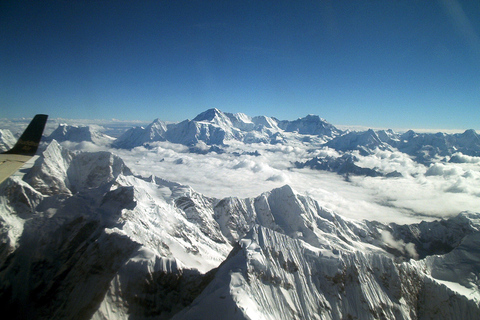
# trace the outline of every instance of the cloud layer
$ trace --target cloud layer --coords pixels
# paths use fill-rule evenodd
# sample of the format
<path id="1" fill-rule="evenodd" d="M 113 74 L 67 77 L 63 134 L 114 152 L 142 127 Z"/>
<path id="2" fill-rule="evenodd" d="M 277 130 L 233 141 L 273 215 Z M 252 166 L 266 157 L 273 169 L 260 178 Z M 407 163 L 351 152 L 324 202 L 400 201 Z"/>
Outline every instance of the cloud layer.
<path id="1" fill-rule="evenodd" d="M 455 215 L 462 211 L 477 211 L 480 206 L 480 158 L 458 155 L 458 159 L 468 159 L 461 163 L 454 163 L 443 160 L 428 167 L 413 161 L 405 153 L 379 150 L 372 155 L 362 156 L 357 153 L 358 165 L 386 172 L 398 171 L 403 177 L 392 178 L 352 176 L 349 183 L 341 176 L 334 173 L 307 169 L 294 169 L 292 163 L 296 161 L 305 161 L 314 157 L 339 156 L 338 152 L 332 149 L 309 145 L 297 141 L 288 146 L 283 145 L 253 144 L 235 143 L 224 148 L 224 153 L 211 152 L 207 154 L 190 153 L 187 147 L 167 142 L 157 142 L 148 148 L 138 147 L 130 151 L 114 149 L 136 173 L 145 176 L 154 175 L 191 186 L 196 190 L 210 196 L 218 198 L 231 196 L 242 197 L 255 197 L 261 193 L 286 184 L 290 185 L 299 192 L 313 197 L 323 206 L 333 210 L 345 217 L 403 223 L 416 222 Z"/>
<path id="2" fill-rule="evenodd" d="M 210 152 L 206 154 L 192 153 L 190 148 L 183 145 L 166 142 L 155 142 L 146 147 L 138 147 L 131 150 L 113 149 L 88 142 L 77 143 L 67 141 L 60 143 L 71 150 L 96 151 L 108 149 L 121 157 L 136 174 L 144 176 L 153 175 L 190 186 L 199 192 L 218 198 L 233 196 L 238 197 L 256 197 L 261 193 L 286 184 L 290 185 L 298 192 L 313 197 L 323 206 L 349 218 L 375 220 L 386 222 L 407 223 L 452 216 L 462 211 L 477 211 L 480 206 L 480 158 L 457 153 L 450 157 L 438 158 L 428 166 L 415 162 L 406 154 L 398 151 L 384 150 L 376 150 L 373 154 L 365 156 L 356 151 L 351 152 L 357 160 L 356 165 L 385 173 L 396 172 L 402 175 L 394 178 L 350 176 L 348 183 L 344 177 L 335 173 L 315 170 L 307 168 L 299 169 L 294 168 L 294 161 L 304 162 L 315 157 L 341 157 L 341 153 L 333 149 L 322 146 L 322 142 L 313 137 L 306 142 L 305 136 L 284 132 L 289 145 L 256 143 L 246 144 L 233 140 L 219 152 Z M 102 125 L 105 131 L 114 130 L 109 127 L 126 125 L 112 121 Z M 210 146 L 198 145 L 196 150 L 206 152 Z M 22 121 L 13 122 L 9 124 L 18 129 Z M 103 122 L 99 121 L 97 125 L 99 129 Z"/>

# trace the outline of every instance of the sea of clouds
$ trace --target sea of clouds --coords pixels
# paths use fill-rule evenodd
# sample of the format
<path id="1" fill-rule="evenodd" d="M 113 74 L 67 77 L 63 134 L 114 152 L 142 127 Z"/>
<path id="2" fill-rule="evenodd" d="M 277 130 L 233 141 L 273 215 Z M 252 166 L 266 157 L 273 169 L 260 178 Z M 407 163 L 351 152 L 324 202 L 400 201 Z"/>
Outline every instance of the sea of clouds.
<path id="1" fill-rule="evenodd" d="M 147 147 L 138 147 L 131 150 L 110 150 L 123 158 L 135 173 L 144 176 L 153 175 L 188 185 L 205 195 L 218 198 L 233 196 L 244 198 L 257 196 L 263 192 L 288 184 L 300 193 L 314 198 L 323 206 L 349 218 L 375 220 L 386 222 L 408 223 L 453 216 L 463 211 L 478 211 L 480 207 L 480 158 L 457 155 L 466 161 L 453 163 L 444 158 L 429 166 L 417 163 L 404 153 L 380 150 L 369 156 L 355 155 L 358 159 L 357 165 L 387 172 L 396 171 L 402 173 L 403 177 L 394 178 L 350 176 L 348 181 L 342 176 L 335 173 L 304 168 L 296 169 L 293 164 L 296 161 L 306 161 L 315 156 L 339 156 L 337 151 L 327 148 L 312 148 L 309 144 L 296 143 L 287 146 L 283 145 L 251 144 L 233 143 L 224 149 L 226 153 L 214 153 L 202 154 L 190 153 L 188 147 L 167 142 L 158 142 Z"/>
<path id="2" fill-rule="evenodd" d="M 210 152 L 206 154 L 193 153 L 187 146 L 166 142 L 155 142 L 146 147 L 138 147 L 131 150 L 115 149 L 86 142 L 77 143 L 69 142 L 61 142 L 63 146 L 73 150 L 92 151 L 108 150 L 120 156 L 135 174 L 146 177 L 153 175 L 190 186 L 197 191 L 211 197 L 220 198 L 233 196 L 242 198 L 255 197 L 274 188 L 289 184 L 299 193 L 313 197 L 324 207 L 330 209 L 347 218 L 374 220 L 385 222 L 408 223 L 454 216 L 463 211 L 471 211 L 478 212 L 480 207 L 480 157 L 467 156 L 460 153 L 455 154 L 450 158 L 442 158 L 427 166 L 413 161 L 409 155 L 400 152 L 376 150 L 373 155 L 363 156 L 356 152 L 357 166 L 375 169 L 386 173 L 396 171 L 403 175 L 397 178 L 350 176 L 348 181 L 342 176 L 332 172 L 320 171 L 307 168 L 297 169 L 294 165 L 295 160 L 302 162 L 316 157 L 337 157 L 341 155 L 336 150 L 324 147 L 313 136 L 309 143 L 294 138 L 293 133 L 288 145 L 274 145 L 259 143 L 249 144 L 233 141 L 223 148 L 223 153 Z M 96 126 L 104 131 L 120 130 L 129 124 L 113 120 L 105 124 L 95 122 Z M 198 145 L 197 150 L 207 150 L 210 146 Z"/>

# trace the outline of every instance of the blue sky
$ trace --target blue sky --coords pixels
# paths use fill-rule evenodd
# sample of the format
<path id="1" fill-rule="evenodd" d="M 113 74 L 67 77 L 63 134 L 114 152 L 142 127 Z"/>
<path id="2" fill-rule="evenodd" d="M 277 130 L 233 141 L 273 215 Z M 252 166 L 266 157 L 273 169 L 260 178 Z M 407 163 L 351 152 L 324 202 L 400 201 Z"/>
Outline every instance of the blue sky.
<path id="1" fill-rule="evenodd" d="M 157 118 L 172 121 L 194 118 L 199 112 L 215 107 L 226 112 L 242 112 L 252 116 L 264 115 L 291 120 L 314 113 L 337 125 L 359 125 L 373 127 L 406 128 L 480 129 L 480 2 L 476 1 L 246 1 L 189 1 L 0 1 L 0 118 L 30 117 L 35 113 L 46 113 L 55 118 L 150 120 Z"/>

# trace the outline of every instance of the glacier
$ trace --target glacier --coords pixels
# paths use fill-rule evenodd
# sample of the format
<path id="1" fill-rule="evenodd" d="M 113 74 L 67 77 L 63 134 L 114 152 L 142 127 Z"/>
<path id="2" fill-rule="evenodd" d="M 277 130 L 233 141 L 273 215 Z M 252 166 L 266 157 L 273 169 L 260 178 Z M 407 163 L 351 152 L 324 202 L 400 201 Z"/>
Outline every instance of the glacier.
<path id="1" fill-rule="evenodd" d="M 480 212 L 465 211 L 446 217 L 406 223 L 375 221 L 368 215 L 359 219 L 342 215 L 324 204 L 334 200 L 336 190 L 328 190 L 323 201 L 298 191 L 292 170 L 307 170 L 304 174 L 315 174 L 313 169 L 295 169 L 293 161 L 344 174 L 339 168 L 347 161 L 359 176 L 348 184 L 379 183 L 381 187 L 417 179 L 425 184 L 451 176 L 476 180 L 478 135 L 473 131 L 454 135 L 398 134 L 392 131 L 342 132 L 319 117 L 311 115 L 294 121 L 281 121 L 271 117 L 224 113 L 217 109 L 210 109 L 189 120 L 174 124 L 156 120 L 145 128 L 137 127 L 128 130 L 115 141 L 87 127 L 62 125 L 45 139 L 34 165 L 0 184 L 0 305 L 4 311 L 19 319 L 474 319 L 480 318 Z M 204 170 L 213 177 L 238 183 L 237 177 L 222 174 L 236 171 L 245 176 L 245 187 L 256 193 L 257 177 L 265 177 L 273 188 L 248 196 L 217 197 L 205 194 L 186 184 L 158 174 L 152 163 L 171 171 L 170 177 L 181 176 L 174 168 L 187 167 L 192 171 Z M 83 151 L 71 147 L 86 142 L 96 145 L 96 151 Z M 395 170 L 402 171 L 402 177 L 385 177 Z M 214 164 L 203 169 L 197 167 L 209 161 Z M 387 213 L 390 201 L 380 208 Z M 317 180 L 328 189 L 328 181 Z M 147 169 L 138 174 L 143 162 Z M 379 176 L 361 177 L 373 172 Z"/>

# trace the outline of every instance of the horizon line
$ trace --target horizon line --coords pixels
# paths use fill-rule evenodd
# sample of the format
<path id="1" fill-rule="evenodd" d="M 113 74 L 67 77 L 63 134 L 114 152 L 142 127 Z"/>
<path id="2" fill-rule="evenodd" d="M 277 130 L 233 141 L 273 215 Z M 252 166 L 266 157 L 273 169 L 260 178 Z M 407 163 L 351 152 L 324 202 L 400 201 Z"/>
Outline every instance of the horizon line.
<path id="1" fill-rule="evenodd" d="M 334 124 L 324 119 L 326 121 L 341 130 L 360 131 L 366 131 L 370 129 L 375 131 L 382 130 L 393 130 L 394 132 L 401 133 L 411 130 L 420 133 L 446 133 L 451 134 L 458 133 L 462 133 L 468 130 L 473 130 L 478 133 L 480 129 L 471 128 L 463 129 L 456 128 L 452 129 L 438 128 L 409 128 L 397 127 L 375 126 L 360 125 Z M 140 120 L 136 119 L 128 120 L 124 120 L 113 118 L 106 119 L 84 118 L 66 118 L 58 117 L 56 118 L 49 118 L 49 122 L 55 122 L 57 123 L 66 122 L 68 125 L 70 121 L 72 125 L 77 124 L 83 124 L 85 125 L 89 123 L 93 125 L 108 124 L 118 123 L 119 124 L 136 124 L 140 125 L 145 124 L 149 124 L 158 119 L 166 123 L 178 123 L 185 120 L 174 121 L 162 120 L 158 117 L 152 120 Z M 23 121 L 27 122 L 34 118 L 23 117 L 21 118 L 0 118 L 0 122 L 23 122 Z M 293 121 L 298 119 L 288 120 L 286 121 Z"/>

